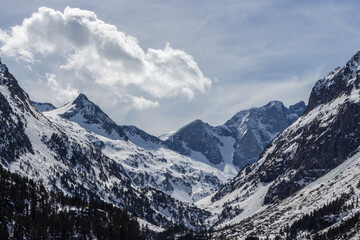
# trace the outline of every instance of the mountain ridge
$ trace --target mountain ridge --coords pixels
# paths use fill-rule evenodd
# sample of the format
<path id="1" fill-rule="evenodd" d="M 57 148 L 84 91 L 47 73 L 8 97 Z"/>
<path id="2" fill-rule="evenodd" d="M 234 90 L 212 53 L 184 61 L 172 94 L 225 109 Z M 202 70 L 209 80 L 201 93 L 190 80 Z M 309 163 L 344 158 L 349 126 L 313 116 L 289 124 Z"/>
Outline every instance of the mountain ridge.
<path id="1" fill-rule="evenodd" d="M 134 126 L 118 125 L 94 103 L 89 100 L 86 95 L 82 93 L 73 101 L 53 111 L 64 118 L 77 123 L 88 130 L 112 139 L 117 139 L 128 140 L 141 147 L 150 150 L 158 149 L 162 147 L 166 147 L 190 158 L 217 168 L 225 174 L 226 178 L 230 179 L 236 175 L 239 169 L 255 161 L 259 154 L 272 139 L 300 116 L 305 109 L 306 104 L 302 101 L 286 108 L 281 101 L 272 101 L 262 107 L 245 110 L 240 111 L 222 125 L 214 127 L 206 123 L 199 119 L 193 121 L 173 133 L 162 135 L 166 136 L 164 140 L 150 134 Z M 252 149 L 247 147 L 252 145 Z"/>
<path id="2" fill-rule="evenodd" d="M 236 171 L 257 160 L 258 157 L 262 150 L 268 145 L 271 140 L 302 115 L 306 106 L 303 100 L 286 108 L 281 101 L 272 101 L 267 104 L 258 108 L 252 108 L 240 111 L 222 125 L 214 127 L 198 119 L 188 124 L 181 128 L 176 132 L 168 135 L 165 144 L 171 149 L 185 155 L 191 155 L 193 151 L 198 152 L 204 156 L 207 160 L 209 165 L 216 166 L 218 165 L 220 169 L 224 169 L 226 165 Z M 227 152 L 231 151 L 232 155 L 227 157 L 223 156 L 221 149 L 226 148 Z M 198 160 L 203 162 L 205 160 Z"/>
<path id="3" fill-rule="evenodd" d="M 360 79 L 359 52 L 346 63 L 343 68 L 337 69 L 316 83 L 310 96 L 309 105 L 303 116 L 296 121 L 271 142 L 255 163 L 244 168 L 237 176 L 218 191 L 197 204 L 216 214 L 207 220 L 214 225 L 215 230 L 227 225 L 234 225 L 233 232 L 239 231 L 239 235 L 234 234 L 233 236 L 243 236 L 251 233 L 266 234 L 266 232 L 257 232 L 253 225 L 257 215 L 267 219 L 269 228 L 270 224 L 274 224 L 275 219 L 280 219 L 281 214 L 276 211 L 272 212 L 266 210 L 285 203 L 290 203 L 288 199 L 295 195 L 306 200 L 307 194 L 313 194 L 315 200 L 305 203 L 309 205 L 314 204 L 321 199 L 321 192 L 300 193 L 315 184 L 318 189 L 323 189 L 322 182 L 316 185 L 317 181 L 322 178 L 331 181 L 328 185 L 329 194 L 336 194 L 336 189 L 330 187 L 337 183 L 337 179 L 343 179 L 344 166 L 349 166 L 349 171 L 358 167 L 360 159 L 359 155 L 360 137 L 360 92 L 359 85 Z M 299 218 L 285 207 L 282 213 L 293 217 L 292 221 Z M 350 196 L 356 198 L 359 190 L 355 190 Z M 302 210 L 309 214 L 313 206 Z M 349 184 L 355 188 L 358 183 L 354 181 Z M 283 228 L 289 222 L 280 222 Z M 272 220 L 268 219 L 266 214 L 271 214 Z M 359 178 L 358 174 L 354 174 L 354 179 Z M 249 224 L 253 226 L 249 229 Z"/>
<path id="4" fill-rule="evenodd" d="M 97 120 L 96 114 L 91 114 L 95 111 L 87 111 L 94 108 L 99 115 L 103 111 L 85 96 L 85 95 L 81 95 L 70 103 L 61 108 L 43 113 L 53 122 L 60 126 L 64 127 L 64 131 L 69 131 L 69 135 L 79 127 L 64 121 L 65 120 L 78 124 L 85 129 L 96 134 L 98 134 L 94 129 L 100 131 L 100 136 L 89 134 L 84 134 L 83 139 L 90 141 L 100 151 L 110 158 L 115 160 L 124 167 L 124 169 L 132 180 L 135 185 L 141 188 L 150 186 L 165 193 L 185 202 L 192 202 L 211 193 L 219 188 L 227 180 L 220 171 L 209 166 L 195 162 L 188 158 L 169 150 L 159 141 L 159 143 L 153 141 L 152 136 L 135 127 L 129 126 L 121 126 L 117 125 L 111 119 L 112 129 L 117 128 L 122 130 L 126 133 L 125 137 L 109 138 L 110 132 L 102 131 L 102 125 L 98 123 L 103 121 Z M 82 104 L 77 104 L 80 98 Z M 86 121 L 90 118 L 92 122 Z"/>
<path id="5" fill-rule="evenodd" d="M 94 145 L 92 141 L 98 142 L 100 136 L 87 131 L 76 124 L 62 118 L 62 122 L 55 122 L 51 121 L 35 108 L 31 104 L 27 94 L 21 89 L 16 80 L 8 71 L 7 66 L 0 64 L 0 96 L 1 100 L 0 125 L 0 137 L 1 141 L 0 164 L 6 169 L 33 180 L 41 182 L 46 189 L 61 192 L 69 196 L 77 196 L 84 198 L 95 196 L 106 202 L 113 204 L 138 216 L 144 221 L 151 225 L 166 227 L 183 224 L 189 228 L 198 229 L 202 228 L 202 222 L 209 213 L 198 208 L 190 203 L 182 202 L 156 189 L 149 186 L 142 188 L 135 186 L 126 171 L 118 161 L 110 158 L 104 154 Z M 120 140 L 126 146 L 128 141 Z M 71 123 L 73 128 L 67 128 Z"/>
<path id="6" fill-rule="evenodd" d="M 40 102 L 36 102 L 32 100 L 30 100 L 31 104 L 38 110 L 41 112 L 52 110 L 56 109 L 56 107 L 51 103 L 46 102 L 42 103 Z"/>
<path id="7" fill-rule="evenodd" d="M 214 127 L 200 120 L 193 121 L 163 141 L 133 126 L 119 126 L 83 94 L 63 107 L 42 113 L 34 108 L 26 92 L 22 90 L 17 81 L 4 64 L 0 63 L 0 163 L 3 168 L 43 184 L 46 189 L 85 199 L 94 196 L 140 217 L 139 221 L 158 229 L 172 228 L 181 225 L 197 231 L 211 230 L 213 239 L 244 239 L 248 236 L 281 236 L 293 238 L 328 237 L 335 236 L 341 239 L 358 238 L 360 207 L 358 201 L 360 193 L 360 53 L 359 51 L 341 68 L 337 68 L 315 84 L 311 92 L 307 109 L 303 101 L 286 108 L 280 101 L 272 101 L 260 108 L 253 108 L 239 112 L 223 125 Z M 244 165 L 232 180 L 226 183 L 227 179 L 223 172 L 204 163 L 210 158 L 214 165 L 225 164 L 220 158 L 227 154 L 227 163 L 233 163 L 233 146 L 241 145 L 241 138 L 247 134 L 253 140 L 267 145 L 256 162 Z M 343 235 L 340 229 L 349 229 L 349 235 Z M 174 152 L 167 144 L 173 144 L 178 149 Z"/>

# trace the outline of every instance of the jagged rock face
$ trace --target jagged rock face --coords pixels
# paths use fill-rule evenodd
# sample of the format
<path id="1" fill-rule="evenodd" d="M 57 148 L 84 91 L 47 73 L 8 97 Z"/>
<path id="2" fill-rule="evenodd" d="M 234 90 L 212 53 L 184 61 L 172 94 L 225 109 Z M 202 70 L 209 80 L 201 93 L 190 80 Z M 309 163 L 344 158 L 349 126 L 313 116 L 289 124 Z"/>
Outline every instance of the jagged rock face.
<path id="1" fill-rule="evenodd" d="M 292 234 L 291 238 L 287 230 L 287 238 L 292 239 L 313 239 L 317 233 L 328 233 L 328 237 L 322 239 L 355 239 L 350 233 L 351 225 L 344 227 L 343 223 L 347 221 L 355 215 L 359 215 L 360 211 L 358 201 L 360 194 L 359 184 L 360 178 L 360 154 L 359 152 L 331 171 L 287 198 L 274 204 L 263 208 L 258 212 L 250 217 L 242 220 L 234 225 L 214 233 L 211 239 L 221 239 L 221 236 L 227 236 L 222 239 L 243 239 L 248 236 L 256 236 L 262 239 L 270 235 L 284 237 L 284 229 L 290 230 Z M 304 217 L 305 215 L 310 216 L 297 225 L 297 229 L 293 228 L 295 222 Z M 338 227 L 342 224 L 341 231 L 333 231 L 334 227 Z M 352 229 L 358 232 L 358 223 Z M 341 233 L 336 237 L 336 233 Z M 337 204 L 333 204 L 336 200 Z M 355 223 L 359 222 L 358 219 Z"/>
<path id="2" fill-rule="evenodd" d="M 304 101 L 301 101 L 293 105 L 289 106 L 289 108 L 291 115 L 288 117 L 292 120 L 291 121 L 295 122 L 300 116 L 302 116 L 305 111 L 307 107 Z"/>
<path id="3" fill-rule="evenodd" d="M 249 164 L 253 163 L 258 159 L 259 155 L 272 139 L 280 133 L 287 127 L 297 120 L 303 113 L 306 107 L 304 102 L 300 102 L 287 108 L 281 102 L 273 101 L 262 107 L 241 111 L 236 114 L 223 125 L 215 127 L 201 121 L 197 120 L 185 126 L 175 133 L 170 136 L 165 142 L 168 147 L 182 154 L 191 155 L 191 150 L 202 153 L 208 159 L 210 163 L 216 165 L 226 161 L 222 155 L 220 149 L 225 145 L 221 138 L 224 137 L 232 137 L 235 141 L 234 145 L 226 149 L 233 152 L 231 161 L 233 165 L 240 169 Z"/>
<path id="4" fill-rule="evenodd" d="M 142 130 L 134 126 L 130 126 L 124 125 L 123 126 L 119 126 L 122 132 L 126 135 L 128 139 L 134 142 L 139 145 L 144 146 L 146 145 L 146 142 L 150 142 L 154 144 L 162 144 L 162 141 L 158 138 L 150 134 L 149 134 Z M 141 140 L 142 141 L 137 140 L 139 137 Z"/>
<path id="5" fill-rule="evenodd" d="M 210 124 L 205 123 L 200 120 L 195 120 L 189 124 L 185 127 L 181 128 L 174 136 L 167 140 L 167 145 L 171 148 L 181 153 L 186 155 L 190 155 L 189 149 L 200 152 L 213 164 L 217 164 L 223 161 L 222 156 L 219 149 L 219 144 L 222 144 L 220 140 L 214 134 L 214 128 L 209 125 Z M 185 149 L 183 145 L 184 141 L 187 144 Z"/>
<path id="6" fill-rule="evenodd" d="M 15 102 L 17 102 L 19 107 L 26 107 L 28 106 L 24 106 L 18 101 L 22 101 L 22 103 L 24 103 L 28 100 L 28 96 L 21 88 L 18 84 L 17 80 L 14 77 L 8 70 L 7 66 L 6 65 L 1 63 L 1 60 L 0 63 L 0 73 L 1 75 L 0 84 L 6 86 L 12 97 L 16 97 L 19 99 Z M 29 104 L 24 104 L 27 105 Z"/>
<path id="7" fill-rule="evenodd" d="M 297 120 L 305 110 L 305 103 L 301 101 L 295 105 L 289 107 L 289 109 L 284 106 L 281 102 L 273 101 L 260 108 L 253 108 L 249 110 L 242 111 L 238 113 L 228 121 L 225 124 L 231 131 L 236 140 L 235 147 L 235 151 L 233 157 L 234 166 L 235 165 L 241 168 L 256 161 L 260 154 L 269 143 L 273 139 L 287 127 Z"/>
<path id="8" fill-rule="evenodd" d="M 285 138 L 281 141 L 277 141 L 275 151 L 285 151 L 292 146 L 296 145 L 297 151 L 283 154 L 271 154 L 265 159 L 273 159 L 267 161 L 260 169 L 260 180 L 264 182 L 269 182 L 273 181 L 286 172 L 290 179 L 283 179 L 277 184 L 270 188 L 264 202 L 266 204 L 271 203 L 285 198 L 303 187 L 303 184 L 311 182 L 337 166 L 352 155 L 358 149 L 360 142 L 360 104 L 345 104 L 338 106 L 337 112 L 338 116 L 332 118 L 326 127 L 322 127 L 323 122 L 321 117 L 314 119 L 311 124 L 301 129 L 302 133 L 295 142 L 289 138 Z M 284 160 L 281 167 L 275 168 L 273 166 L 275 158 L 280 158 Z M 298 132 L 300 135 L 299 129 L 292 134 Z M 294 156 L 286 156 L 290 154 Z"/>
<path id="9" fill-rule="evenodd" d="M 32 145 L 29 139 L 25 133 L 24 125 L 19 117 L 14 113 L 6 99 L 3 94 L 0 93 L 0 119 L 1 117 L 0 126 L 0 137 L 1 141 L 0 150 L 0 155 L 3 165 L 5 162 L 12 162 L 22 154 L 29 152 L 33 153 Z"/>
<path id="10" fill-rule="evenodd" d="M 127 140 L 116 138 L 103 132 L 100 136 L 95 133 L 103 128 L 98 123 L 106 122 L 101 119 L 96 120 L 96 116 L 105 116 L 100 109 L 83 95 L 78 97 L 73 103 L 68 104 L 61 108 L 43 113 L 54 123 L 57 123 L 66 133 L 79 132 L 77 124 L 92 132 L 87 132 L 81 137 L 90 141 L 98 150 L 121 165 L 136 186 L 142 188 L 152 187 L 169 195 L 180 201 L 189 202 L 193 202 L 210 194 L 218 189 L 225 183 L 226 179 L 218 169 L 196 162 L 191 159 L 176 153 L 168 149 L 164 146 L 162 141 L 133 126 L 118 126 L 126 135 Z M 86 115 L 86 119 L 92 119 L 92 124 L 85 121 L 83 115 Z M 69 116 L 70 122 L 65 120 L 64 116 Z M 100 126 L 99 130 L 93 126 Z M 77 100 L 82 97 L 81 103 Z M 96 108 L 96 111 L 87 110 Z M 72 125 L 71 121 L 77 123 Z M 79 137 L 82 135 L 77 133 Z"/>
<path id="11" fill-rule="evenodd" d="M 89 100 L 84 94 L 80 94 L 73 102 L 65 105 L 57 110 L 60 116 L 71 121 L 77 122 L 81 126 L 87 128 L 92 125 L 91 131 L 106 136 L 114 138 L 121 138 L 125 137 L 125 136 L 121 128 L 102 111 L 99 107 Z"/>
<path id="12" fill-rule="evenodd" d="M 62 107 L 55 109 L 56 113 L 62 117 L 73 122 L 75 122 L 86 129 L 95 133 L 109 138 L 114 139 L 130 140 L 143 147 L 145 147 L 150 142 L 156 144 L 161 144 L 162 141 L 156 137 L 149 134 L 134 126 L 120 126 L 115 123 L 108 115 L 101 110 L 99 106 L 95 104 L 87 98 L 85 94 L 81 94 L 71 103 L 69 103 Z"/>
<path id="13" fill-rule="evenodd" d="M 328 76 L 323 79 L 319 80 L 314 87 L 311 93 L 309 100 L 309 106 L 307 112 L 312 111 L 317 105 L 328 103 L 344 94 L 349 94 L 350 91 L 355 88 L 358 89 L 359 80 L 359 76 L 360 70 L 358 69 L 360 60 L 360 51 L 349 60 L 343 68 L 338 67 L 331 72 Z"/>
<path id="14" fill-rule="evenodd" d="M 33 153 L 32 145 L 29 139 L 25 133 L 24 124 L 21 117 L 14 112 L 6 98 L 1 92 L 0 94 L 0 137 L 1 141 L 0 148 L 0 153 L 1 161 L 4 165 L 5 162 L 12 162 L 22 154 L 29 153 Z M 22 92 L 17 82 L 13 76 L 9 72 L 6 66 L 0 62 L 0 84 L 6 86 L 10 91 L 11 95 L 18 98 L 16 102 L 18 105 L 23 106 L 20 102 L 25 101 L 27 96 Z M 21 107 L 23 112 L 25 107 Z"/>
<path id="15" fill-rule="evenodd" d="M 310 97 L 309 106 L 304 115 L 274 139 L 263 152 L 257 162 L 244 168 L 233 180 L 218 191 L 212 198 L 212 202 L 219 202 L 230 196 L 237 195 L 227 200 L 226 207 L 235 206 L 246 212 L 249 208 L 244 203 L 250 201 L 257 201 L 261 203 L 250 210 L 254 213 L 264 205 L 276 203 L 288 197 L 341 164 L 359 151 L 360 141 L 360 93 L 359 84 L 360 80 L 359 73 L 359 52 L 343 68 L 334 70 L 325 78 L 318 81 L 313 89 Z M 219 222 L 225 220 L 220 218 Z"/>
<path id="16" fill-rule="evenodd" d="M 286 173 L 287 178 L 282 180 L 277 184 L 271 187 L 265 199 L 265 204 L 274 202 L 279 199 L 283 199 L 298 190 L 303 186 L 302 181 L 308 183 L 321 176 L 325 173 L 334 168 L 353 155 L 358 149 L 360 142 L 360 123 L 359 84 L 360 80 L 359 75 L 359 52 L 342 68 L 337 68 L 325 78 L 317 82 L 311 93 L 309 103 L 309 107 L 306 111 L 305 117 L 287 131 L 282 134 L 283 138 L 278 139 L 274 144 L 276 144 L 274 154 L 269 154 L 261 168 L 260 180 L 266 182 L 273 181 Z M 274 168 L 275 159 L 284 159 L 282 167 Z M 293 146 L 297 150 L 288 152 L 286 150 Z M 304 124 L 305 120 L 312 118 L 310 123 Z M 291 153 L 292 156 L 286 156 Z"/>
<path id="17" fill-rule="evenodd" d="M 49 103 L 41 103 L 33 101 L 31 101 L 31 103 L 35 108 L 41 112 L 48 111 L 56 109 L 56 108 L 53 104 Z"/>
<path id="18" fill-rule="evenodd" d="M 192 151 L 199 152 L 214 166 L 230 162 L 238 169 L 254 162 L 258 157 L 260 153 L 272 139 L 293 122 L 302 114 L 305 108 L 304 101 L 287 108 L 280 102 L 274 101 L 260 108 L 253 108 L 249 110 L 242 111 L 238 113 L 223 125 L 214 127 L 199 120 L 194 121 L 184 127 L 164 141 L 141 130 L 134 126 L 119 126 L 113 121 L 96 105 L 89 100 L 84 94 L 80 94 L 76 100 L 56 110 L 61 117 L 76 122 L 85 128 L 96 133 L 113 139 L 122 138 L 131 141 L 137 145 L 144 148 L 157 148 L 164 145 L 173 150 L 183 155 L 190 156 Z M 234 151 L 227 156 L 223 156 L 225 151 Z M 226 158 L 231 155 L 231 160 Z M 119 136 L 115 134 L 117 132 Z"/>

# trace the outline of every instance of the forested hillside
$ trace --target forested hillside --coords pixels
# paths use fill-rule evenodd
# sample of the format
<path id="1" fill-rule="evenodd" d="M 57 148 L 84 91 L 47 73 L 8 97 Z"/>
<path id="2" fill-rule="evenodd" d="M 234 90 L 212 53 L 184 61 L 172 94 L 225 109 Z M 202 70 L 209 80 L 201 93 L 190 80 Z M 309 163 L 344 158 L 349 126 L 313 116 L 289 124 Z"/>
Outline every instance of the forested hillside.
<path id="1" fill-rule="evenodd" d="M 9 172 L 5 170 L 0 166 L 0 239 L 72 239 L 76 238 L 81 239 L 116 239 L 129 240 L 142 239 L 140 234 L 138 222 L 124 211 L 109 204 L 95 199 L 85 200 L 79 197 L 66 197 L 61 193 L 47 192 L 43 186 L 20 176 Z"/>

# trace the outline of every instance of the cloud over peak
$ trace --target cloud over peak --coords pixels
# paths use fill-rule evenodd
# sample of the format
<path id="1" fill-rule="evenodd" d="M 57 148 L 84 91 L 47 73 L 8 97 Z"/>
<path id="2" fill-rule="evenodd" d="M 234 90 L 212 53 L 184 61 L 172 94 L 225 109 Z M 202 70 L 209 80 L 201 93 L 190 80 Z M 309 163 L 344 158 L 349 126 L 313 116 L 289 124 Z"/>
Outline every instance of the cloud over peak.
<path id="1" fill-rule="evenodd" d="M 137 39 L 120 31 L 113 25 L 106 23 L 98 18 L 94 12 L 68 7 L 62 12 L 46 7 L 42 7 L 28 18 L 24 19 L 22 23 L 7 30 L 0 29 L 1 54 L 32 66 L 37 66 L 43 69 L 45 78 L 55 99 L 69 98 L 77 92 L 87 92 L 99 88 L 120 101 L 130 103 L 137 109 L 153 108 L 159 106 L 158 99 L 167 98 L 183 96 L 191 100 L 196 93 L 205 93 L 211 86 L 211 80 L 204 75 L 193 58 L 183 50 L 173 49 L 168 43 L 164 49 L 149 49 L 145 52 L 140 46 Z M 69 94 L 58 90 L 65 89 Z M 92 96 L 95 101 L 97 96 Z M 54 62 L 59 64 L 54 66 Z"/>

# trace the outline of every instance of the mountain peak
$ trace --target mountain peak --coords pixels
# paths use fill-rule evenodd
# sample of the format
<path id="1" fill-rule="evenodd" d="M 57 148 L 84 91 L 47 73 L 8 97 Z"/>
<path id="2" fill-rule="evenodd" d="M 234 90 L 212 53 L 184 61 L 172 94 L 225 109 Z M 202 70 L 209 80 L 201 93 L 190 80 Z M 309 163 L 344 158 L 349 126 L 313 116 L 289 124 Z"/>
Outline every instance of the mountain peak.
<path id="1" fill-rule="evenodd" d="M 151 144 L 155 143 L 155 145 L 161 142 L 158 138 L 149 134 L 134 126 L 120 126 L 115 123 L 101 108 L 90 100 L 88 98 L 85 94 L 81 93 L 73 102 L 67 104 L 62 107 L 52 111 L 52 114 L 56 114 L 63 118 L 78 123 L 82 127 L 86 129 L 99 135 L 107 137 L 113 139 L 123 139 L 131 141 L 139 146 L 146 147 Z"/>
<path id="2" fill-rule="evenodd" d="M 308 107 L 306 111 L 308 112 L 320 105 L 328 103 L 332 101 L 338 97 L 343 94 L 350 94 L 353 89 L 358 89 L 360 81 L 360 50 L 348 61 L 344 67 L 340 68 L 336 68 L 331 72 L 324 78 L 317 81 L 310 94 L 309 103 Z"/>
<path id="3" fill-rule="evenodd" d="M 273 100 L 269 102 L 266 106 L 283 106 L 283 103 L 281 101 L 275 100 Z"/>
<path id="4" fill-rule="evenodd" d="M 346 65 L 350 65 L 350 64 L 354 65 L 355 64 L 359 65 L 360 61 L 360 51 L 358 51 L 347 63 Z"/>
<path id="5" fill-rule="evenodd" d="M 284 109 L 285 107 L 283 103 L 279 101 L 275 100 L 271 101 L 263 107 L 260 108 L 270 109 L 269 108 L 273 109 L 273 108 L 278 110 L 280 111 Z"/>
<path id="6" fill-rule="evenodd" d="M 24 102 L 27 102 L 29 99 L 28 94 L 18 85 L 18 81 L 15 78 L 9 71 L 6 65 L 1 62 L 1 59 L 0 62 L 0 84 L 3 85 L 7 86 L 8 89 L 12 96 L 14 97 L 16 96 Z M 30 107 L 27 105 L 26 103 L 26 107 Z"/>
<path id="7" fill-rule="evenodd" d="M 297 103 L 289 106 L 289 110 L 291 108 L 305 107 L 306 106 L 305 102 L 301 100 L 302 101 L 300 101 Z"/>
<path id="8" fill-rule="evenodd" d="M 88 98 L 85 94 L 82 93 L 78 95 L 78 96 L 72 103 L 71 105 L 75 105 L 76 112 L 77 114 L 81 114 L 84 118 L 91 122 L 95 123 L 106 122 L 110 122 L 115 124 L 106 113 L 102 111 L 100 107 L 90 100 Z M 66 112 L 74 112 L 74 109 L 70 109 Z M 89 120 L 92 119 L 91 121 Z"/>
<path id="9" fill-rule="evenodd" d="M 52 111 L 53 113 L 58 115 L 63 118 L 77 123 L 81 126 L 87 129 L 100 135 L 112 138 L 116 138 L 123 137 L 123 135 L 116 123 L 94 103 L 87 98 L 85 94 L 80 94 L 74 101 Z"/>
<path id="10" fill-rule="evenodd" d="M 222 125 L 214 127 L 203 121 L 198 119 L 191 122 L 178 130 L 165 139 L 166 145 L 171 149 L 185 155 L 191 155 L 193 151 L 201 153 L 207 159 L 211 165 L 215 165 L 222 171 L 227 167 L 232 166 L 240 169 L 246 165 L 257 160 L 262 150 L 268 145 L 270 141 L 286 128 L 298 119 L 303 113 L 306 107 L 304 102 L 302 101 L 290 107 L 290 109 L 286 108 L 282 102 L 278 101 L 272 101 L 261 107 L 256 107 L 238 112 L 232 118 Z"/>
<path id="11" fill-rule="evenodd" d="M 1 63 L 1 59 L 0 62 L 0 73 L 6 74 L 7 72 L 8 74 L 8 69 L 6 65 Z"/>
<path id="12" fill-rule="evenodd" d="M 88 104 L 95 105 L 94 103 L 89 100 L 85 94 L 81 93 L 80 93 L 77 98 L 73 101 L 73 105 L 74 104 L 78 107 L 82 108 L 86 105 Z"/>
<path id="13" fill-rule="evenodd" d="M 306 105 L 304 101 L 301 101 L 293 105 L 291 105 L 289 106 L 289 110 L 294 113 L 298 114 L 298 117 L 300 117 L 304 112 L 306 108 Z"/>
<path id="14" fill-rule="evenodd" d="M 8 69 L 6 65 L 2 63 L 1 58 L 0 57 L 0 73 L 2 73 L 6 75 L 10 73 L 9 72 Z"/>
<path id="15" fill-rule="evenodd" d="M 193 126 L 197 126 L 205 124 L 207 123 L 205 123 L 201 120 L 199 119 L 197 119 L 193 121 L 188 124 L 189 127 L 190 125 Z"/>
<path id="16" fill-rule="evenodd" d="M 85 94 L 84 93 L 80 93 L 76 99 L 75 98 L 74 102 L 82 100 L 89 101 L 89 100 Z"/>

